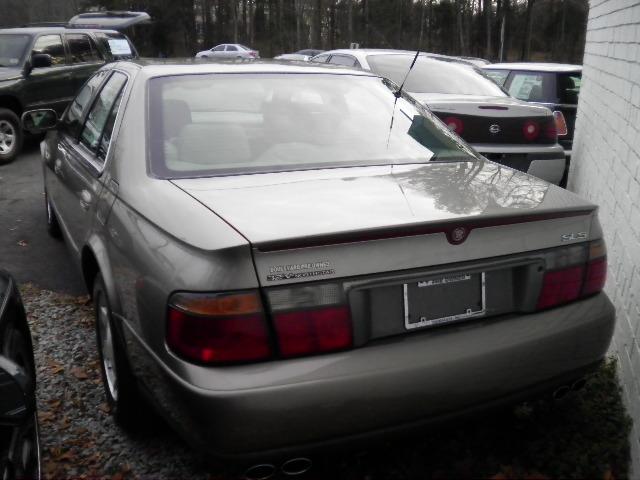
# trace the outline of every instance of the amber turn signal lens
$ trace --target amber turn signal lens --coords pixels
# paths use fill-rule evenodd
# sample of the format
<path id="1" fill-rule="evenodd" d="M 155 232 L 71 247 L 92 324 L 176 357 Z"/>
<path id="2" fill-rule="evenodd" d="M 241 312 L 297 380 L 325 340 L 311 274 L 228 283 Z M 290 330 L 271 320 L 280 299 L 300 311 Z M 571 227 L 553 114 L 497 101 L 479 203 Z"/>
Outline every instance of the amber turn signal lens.
<path id="1" fill-rule="evenodd" d="M 184 293 L 175 294 L 170 301 L 173 306 L 190 314 L 206 316 L 223 316 L 244 315 L 262 312 L 262 310 L 260 298 L 256 292 L 250 292 L 246 293 L 222 294 L 200 294 Z"/>

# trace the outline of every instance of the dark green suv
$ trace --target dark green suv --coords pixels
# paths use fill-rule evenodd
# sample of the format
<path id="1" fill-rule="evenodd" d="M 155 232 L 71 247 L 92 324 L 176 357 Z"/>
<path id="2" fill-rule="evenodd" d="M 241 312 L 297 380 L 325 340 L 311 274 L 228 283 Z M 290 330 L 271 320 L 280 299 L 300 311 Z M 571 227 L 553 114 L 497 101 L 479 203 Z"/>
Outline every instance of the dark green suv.
<path id="1" fill-rule="evenodd" d="M 93 72 L 108 62 L 137 57 L 137 52 L 126 36 L 118 31 L 92 28 L 47 27 L 0 29 L 0 164 L 12 161 L 21 150 L 24 134 L 20 125 L 20 117 L 23 112 L 33 109 L 51 108 L 61 115 L 72 98 Z"/>

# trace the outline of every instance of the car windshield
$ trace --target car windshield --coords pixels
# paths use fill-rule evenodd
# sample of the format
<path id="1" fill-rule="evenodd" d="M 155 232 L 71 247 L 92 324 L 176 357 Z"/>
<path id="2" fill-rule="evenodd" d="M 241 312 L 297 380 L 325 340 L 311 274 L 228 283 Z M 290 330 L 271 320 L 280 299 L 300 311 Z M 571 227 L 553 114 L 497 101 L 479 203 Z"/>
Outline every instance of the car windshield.
<path id="1" fill-rule="evenodd" d="M 0 67 L 16 67 L 22 64 L 26 52 L 29 46 L 30 36 L 21 34 L 0 34 Z"/>
<path id="2" fill-rule="evenodd" d="M 470 95 L 496 96 L 503 97 L 507 95 L 492 81 L 476 71 L 473 67 L 442 61 L 420 57 L 409 74 L 404 85 L 406 91 L 414 93 L 432 93 Z M 390 79 L 398 84 L 402 83 L 414 58 L 414 55 L 406 55 L 391 54 L 387 55 L 367 55 L 367 60 L 373 72 Z"/>
<path id="3" fill-rule="evenodd" d="M 408 97 L 396 100 L 391 83 L 378 77 L 330 74 L 212 74 L 162 77 L 150 80 L 150 154 L 152 174 L 164 178 L 178 178 L 247 172 L 280 171 L 344 166 L 467 160 L 476 155 L 439 121 Z"/>

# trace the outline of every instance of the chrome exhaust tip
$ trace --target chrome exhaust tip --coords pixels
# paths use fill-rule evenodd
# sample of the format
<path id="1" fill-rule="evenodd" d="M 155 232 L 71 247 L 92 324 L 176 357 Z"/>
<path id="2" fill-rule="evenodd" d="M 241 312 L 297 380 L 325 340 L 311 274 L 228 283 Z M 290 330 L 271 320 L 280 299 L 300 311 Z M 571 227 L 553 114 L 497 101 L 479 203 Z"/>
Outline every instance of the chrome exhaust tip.
<path id="1" fill-rule="evenodd" d="M 571 390 L 574 391 L 578 391 L 582 389 L 586 386 L 587 382 L 586 378 L 583 377 L 573 382 L 571 386 Z"/>
<path id="2" fill-rule="evenodd" d="M 271 464 L 260 464 L 249 467 L 245 472 L 243 478 L 246 480 L 268 480 L 276 474 L 276 467 Z"/>
<path id="3" fill-rule="evenodd" d="M 571 390 L 570 386 L 564 385 L 554 391 L 552 396 L 555 400 L 559 400 L 565 397 Z"/>
<path id="4" fill-rule="evenodd" d="M 287 461 L 282 465 L 281 470 L 284 475 L 289 476 L 296 476 L 301 475 L 305 473 L 310 470 L 312 466 L 312 462 L 310 459 L 303 457 L 294 458 Z"/>

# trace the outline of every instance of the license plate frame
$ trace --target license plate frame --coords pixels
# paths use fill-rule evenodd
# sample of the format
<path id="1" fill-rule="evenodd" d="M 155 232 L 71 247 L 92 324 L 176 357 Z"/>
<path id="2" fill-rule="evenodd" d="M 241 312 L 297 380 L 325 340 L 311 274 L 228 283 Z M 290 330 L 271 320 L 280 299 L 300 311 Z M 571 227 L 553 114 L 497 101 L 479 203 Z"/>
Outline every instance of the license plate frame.
<path id="1" fill-rule="evenodd" d="M 473 318 L 481 317 L 486 314 L 486 272 L 472 273 L 449 274 L 438 277 L 430 277 L 425 280 L 403 284 L 404 310 L 404 317 L 405 329 L 410 330 L 439 326 L 453 323 Z M 481 304 L 479 308 L 475 308 L 466 306 L 463 312 L 447 315 L 437 318 L 427 318 L 427 316 L 419 316 L 417 321 L 411 321 L 410 298 L 409 285 L 416 283 L 419 288 L 426 288 L 469 281 L 473 279 L 474 275 L 478 278 L 480 291 L 480 298 Z"/>

